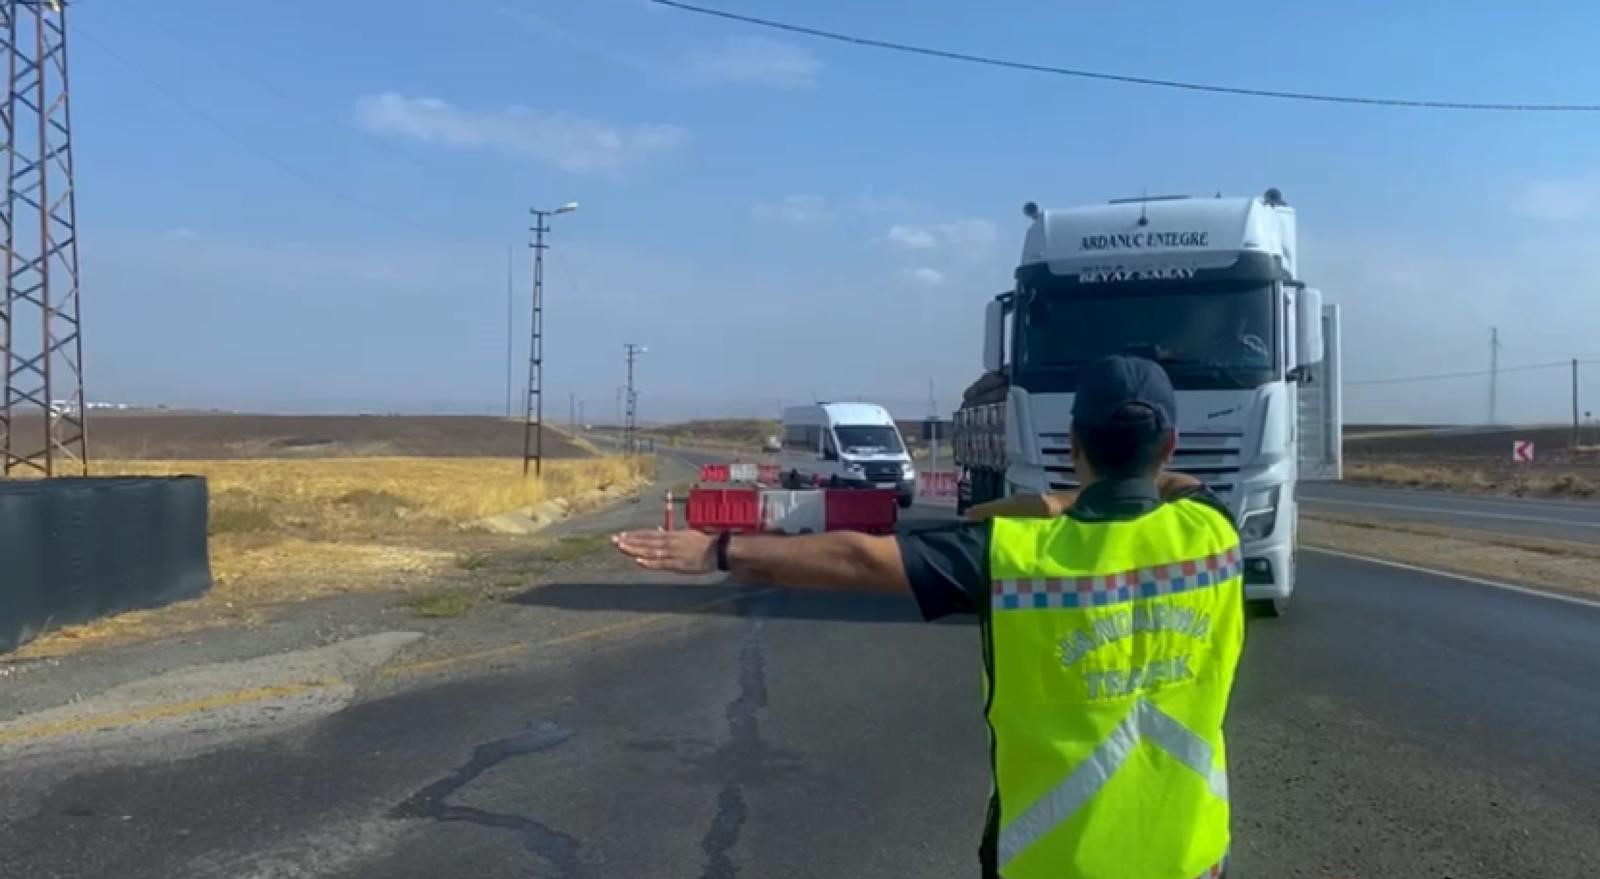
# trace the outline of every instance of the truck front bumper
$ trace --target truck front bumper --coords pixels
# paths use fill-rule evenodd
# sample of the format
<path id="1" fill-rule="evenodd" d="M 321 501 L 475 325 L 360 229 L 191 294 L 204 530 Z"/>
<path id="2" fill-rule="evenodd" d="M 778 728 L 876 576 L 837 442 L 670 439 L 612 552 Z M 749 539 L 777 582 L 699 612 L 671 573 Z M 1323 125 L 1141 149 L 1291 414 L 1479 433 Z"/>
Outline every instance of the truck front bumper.
<path id="1" fill-rule="evenodd" d="M 1274 543 L 1251 543 L 1243 546 L 1244 564 L 1244 597 L 1248 600 L 1286 599 L 1293 593 L 1295 576 L 1293 547 L 1291 543 L 1281 541 Z"/>

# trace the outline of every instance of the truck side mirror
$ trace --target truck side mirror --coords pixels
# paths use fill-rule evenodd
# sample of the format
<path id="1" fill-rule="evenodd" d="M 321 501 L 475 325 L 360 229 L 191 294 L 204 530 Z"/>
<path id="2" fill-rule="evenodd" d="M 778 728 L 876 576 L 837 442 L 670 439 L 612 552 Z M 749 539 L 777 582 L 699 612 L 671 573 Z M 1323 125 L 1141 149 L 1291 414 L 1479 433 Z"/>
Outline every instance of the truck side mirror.
<path id="1" fill-rule="evenodd" d="M 1322 328 L 1323 297 L 1321 291 L 1313 288 L 1301 288 L 1295 298 L 1296 351 L 1295 366 L 1305 368 L 1321 362 L 1324 357 L 1324 342 Z"/>
<path id="2" fill-rule="evenodd" d="M 983 368 L 986 372 L 1000 372 L 1003 366 L 1004 358 L 1003 344 L 1005 307 L 1001 301 L 997 299 L 989 302 L 986 307 L 984 329 Z"/>

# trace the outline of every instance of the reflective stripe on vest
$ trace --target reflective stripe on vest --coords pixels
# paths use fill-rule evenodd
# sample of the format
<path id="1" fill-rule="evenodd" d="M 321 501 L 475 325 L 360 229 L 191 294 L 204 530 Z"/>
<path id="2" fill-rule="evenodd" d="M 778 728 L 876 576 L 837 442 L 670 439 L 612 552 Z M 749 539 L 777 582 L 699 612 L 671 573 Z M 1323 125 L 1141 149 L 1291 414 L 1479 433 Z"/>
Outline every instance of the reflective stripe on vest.
<path id="1" fill-rule="evenodd" d="M 1228 795 L 1221 725 L 1243 637 L 1241 559 L 1236 532 L 1223 516 L 1203 504 L 1179 500 L 1129 522 L 1087 523 L 1069 519 L 995 520 L 991 552 L 992 608 L 985 621 L 993 656 L 987 686 L 1000 817 L 997 853 L 1000 875 L 1013 879 L 1051 876 L 1193 879 L 1218 875 L 1228 847 Z"/>

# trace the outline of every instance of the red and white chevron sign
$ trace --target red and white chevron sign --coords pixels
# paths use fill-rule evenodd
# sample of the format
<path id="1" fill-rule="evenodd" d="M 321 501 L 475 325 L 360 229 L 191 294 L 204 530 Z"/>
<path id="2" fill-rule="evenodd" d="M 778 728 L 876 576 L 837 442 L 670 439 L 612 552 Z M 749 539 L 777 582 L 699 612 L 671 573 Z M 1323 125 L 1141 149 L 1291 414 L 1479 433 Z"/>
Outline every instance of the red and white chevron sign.
<path id="1" fill-rule="evenodd" d="M 1529 440 L 1514 440 L 1512 446 L 1512 457 L 1514 462 L 1532 464 L 1535 457 L 1535 445 L 1533 441 Z"/>

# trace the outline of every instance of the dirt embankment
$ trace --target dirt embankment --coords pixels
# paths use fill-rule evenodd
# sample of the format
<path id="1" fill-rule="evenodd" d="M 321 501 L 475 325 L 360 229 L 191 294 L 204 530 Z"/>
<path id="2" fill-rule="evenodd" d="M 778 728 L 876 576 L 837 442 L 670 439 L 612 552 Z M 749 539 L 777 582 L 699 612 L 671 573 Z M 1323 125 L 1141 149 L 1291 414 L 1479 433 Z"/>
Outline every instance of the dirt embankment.
<path id="1" fill-rule="evenodd" d="M 273 458 L 408 456 L 450 457 L 520 457 L 523 451 L 523 424 L 518 420 L 477 416 L 332 416 L 187 413 L 105 412 L 91 412 L 87 424 L 91 458 L 107 460 L 203 460 Z M 589 457 L 595 449 L 547 424 L 543 446 L 545 456 L 552 459 Z M 18 441 L 27 447 L 38 442 L 41 433 L 38 418 L 19 419 L 16 426 Z"/>
<path id="2" fill-rule="evenodd" d="M 1600 497 L 1600 437 L 1579 436 L 1580 444 L 1574 445 L 1571 427 L 1544 427 L 1467 431 L 1458 428 L 1408 431 L 1347 438 L 1345 445 L 1346 478 L 1377 484 L 1481 493 L 1576 498 Z M 1536 456 L 1532 465 L 1512 461 L 1513 440 L 1533 441 Z"/>

